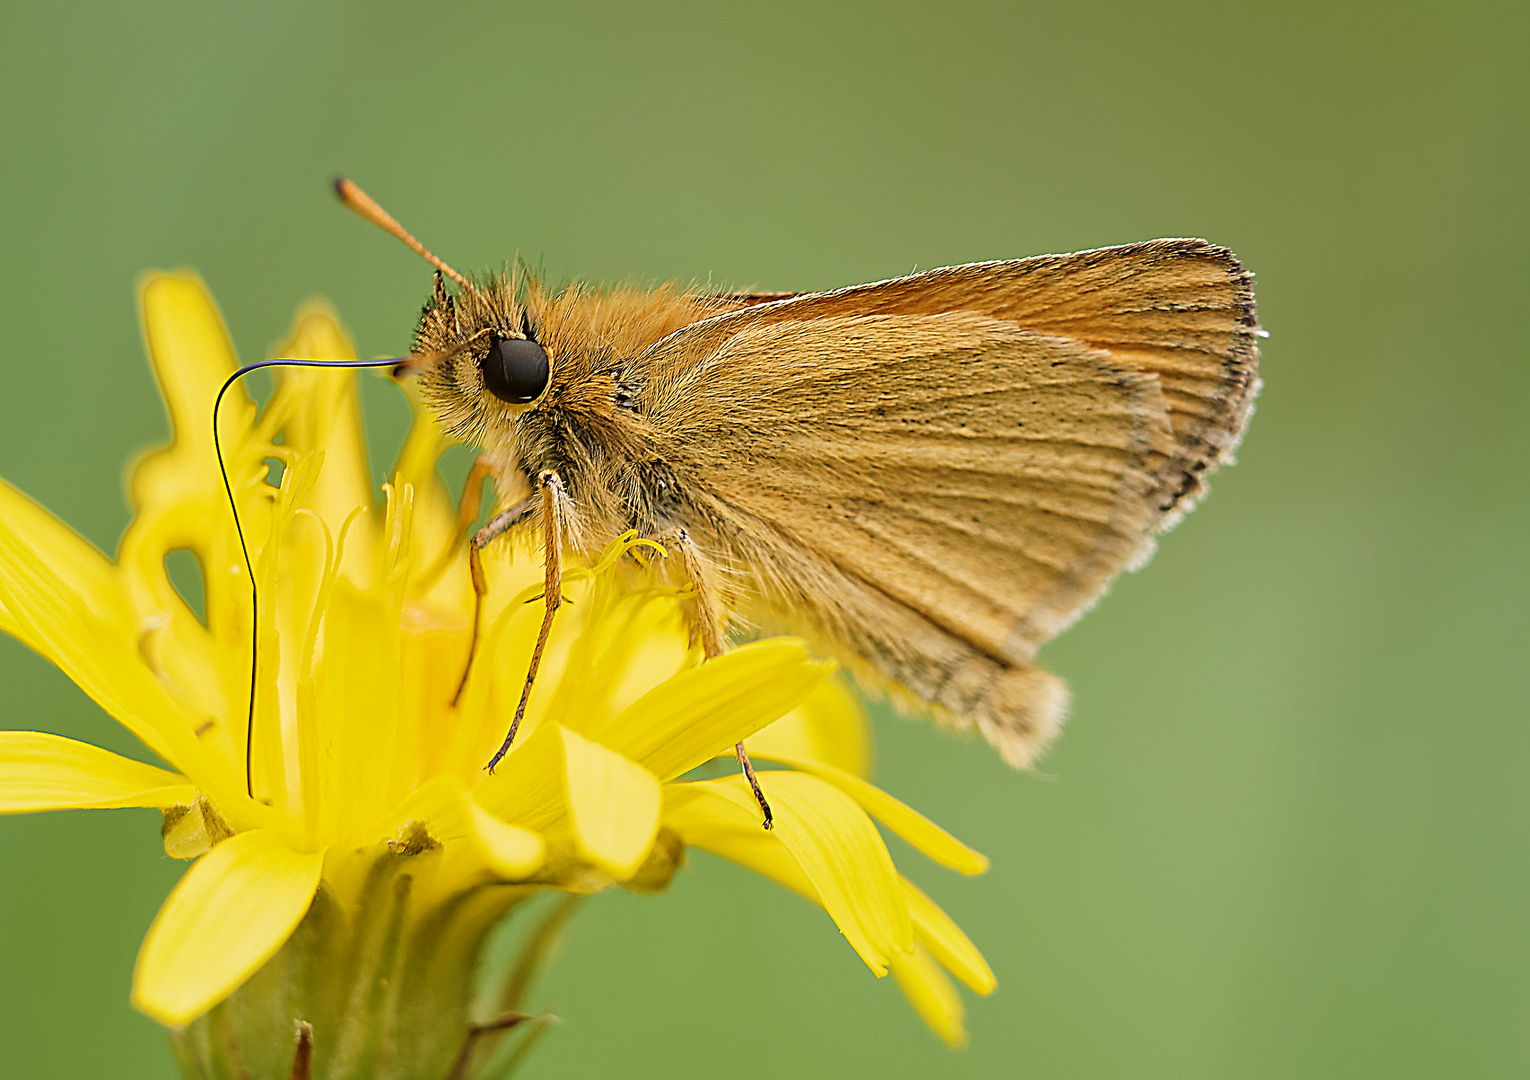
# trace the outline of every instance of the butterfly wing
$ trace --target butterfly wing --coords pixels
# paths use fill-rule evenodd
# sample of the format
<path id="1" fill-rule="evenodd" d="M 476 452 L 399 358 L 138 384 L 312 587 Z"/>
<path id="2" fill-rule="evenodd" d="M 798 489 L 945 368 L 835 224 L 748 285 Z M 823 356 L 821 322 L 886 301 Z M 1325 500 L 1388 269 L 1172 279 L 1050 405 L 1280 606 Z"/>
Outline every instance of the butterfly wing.
<path id="1" fill-rule="evenodd" d="M 674 386 L 676 408 L 659 414 L 664 458 L 691 499 L 730 534 L 726 549 L 749 551 L 761 536 L 781 541 L 745 559 L 751 565 L 773 567 L 782 601 L 798 606 L 790 563 L 798 552 L 818 553 L 838 568 L 1002 660 L 1026 659 L 1033 643 L 1088 599 L 1138 550 L 1155 521 L 1153 467 L 1173 446 L 1163 396 L 1152 377 L 1116 368 L 1097 350 L 968 313 L 838 317 L 755 326 L 738 333 L 691 375 L 706 391 Z"/>
<path id="2" fill-rule="evenodd" d="M 887 282 L 760 305 L 688 327 L 654 346 L 645 408 L 659 434 L 656 447 L 691 504 L 691 526 L 750 583 L 760 606 L 789 627 L 824 639 L 852 666 L 963 723 L 975 723 L 1016 763 L 1027 761 L 1056 725 L 1063 697 L 1054 679 L 1026 666 L 1037 647 L 1088 606 L 1200 487 L 1201 479 L 1237 441 L 1253 390 L 1252 309 L 1245 276 L 1208 245 L 1175 241 L 1069 256 L 952 268 Z"/>
<path id="3" fill-rule="evenodd" d="M 823 317 L 968 311 L 1012 323 L 1036 333 L 1075 340 L 1109 354 L 1116 365 L 1156 375 L 1163 390 L 1175 438 L 1175 451 L 1158 466 L 1163 529 L 1172 524 L 1205 493 L 1205 478 L 1229 458 L 1242 437 L 1258 388 L 1258 334 L 1252 278 L 1229 250 L 1198 239 L 1163 239 L 1081 252 L 941 268 L 904 277 L 820 293 L 800 294 L 737 313 L 748 318 L 715 319 L 687 328 L 668 352 L 679 368 L 689 367 L 750 319 L 803 321 Z"/>

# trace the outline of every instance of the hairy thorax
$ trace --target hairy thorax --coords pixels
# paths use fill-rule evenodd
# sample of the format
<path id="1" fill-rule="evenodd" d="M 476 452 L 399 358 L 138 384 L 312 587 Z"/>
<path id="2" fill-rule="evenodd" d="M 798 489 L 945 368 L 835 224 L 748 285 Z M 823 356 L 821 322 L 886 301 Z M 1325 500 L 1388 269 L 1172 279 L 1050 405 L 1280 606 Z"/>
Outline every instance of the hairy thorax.
<path id="1" fill-rule="evenodd" d="M 739 306 L 737 301 L 669 287 L 652 290 L 621 287 L 602 291 L 576 282 L 554 292 L 516 269 L 481 284 L 477 293 L 447 294 L 440 280 L 421 314 L 415 349 L 421 355 L 453 353 L 425 369 L 421 382 L 424 401 L 454 437 L 480 447 L 496 483 L 501 503 L 510 504 L 530 493 L 533 478 L 546 469 L 558 473 L 571 499 L 569 545 L 586 551 L 628 528 L 654 534 L 683 523 L 683 502 L 661 451 L 664 441 L 649 404 L 656 397 L 643 356 L 655 343 L 679 328 Z M 544 394 L 526 406 L 509 405 L 486 390 L 480 365 L 492 333 L 502 338 L 527 338 L 540 344 L 548 355 L 550 375 Z"/>

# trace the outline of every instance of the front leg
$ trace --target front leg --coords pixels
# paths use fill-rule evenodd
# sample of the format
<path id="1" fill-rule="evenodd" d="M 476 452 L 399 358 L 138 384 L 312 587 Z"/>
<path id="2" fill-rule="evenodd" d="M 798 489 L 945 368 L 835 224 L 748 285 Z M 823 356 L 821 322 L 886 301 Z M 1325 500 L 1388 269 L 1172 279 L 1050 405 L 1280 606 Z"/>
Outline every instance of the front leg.
<path id="1" fill-rule="evenodd" d="M 562 604 L 561 559 L 568 498 L 563 483 L 555 472 L 547 470 L 539 474 L 536 482 L 541 501 L 544 551 L 544 592 L 545 612 L 524 685 L 513 719 L 503 743 L 486 767 L 490 773 L 510 750 L 525 712 L 556 612 Z M 475 589 L 480 587 L 475 578 Z M 481 566 L 477 571 L 481 579 Z"/>

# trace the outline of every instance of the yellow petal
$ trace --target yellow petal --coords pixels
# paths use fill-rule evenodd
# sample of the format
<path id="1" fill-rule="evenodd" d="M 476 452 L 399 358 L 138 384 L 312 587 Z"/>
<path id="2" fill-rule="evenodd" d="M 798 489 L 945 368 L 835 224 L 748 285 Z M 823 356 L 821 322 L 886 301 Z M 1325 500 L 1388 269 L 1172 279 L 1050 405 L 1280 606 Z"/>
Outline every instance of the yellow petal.
<path id="1" fill-rule="evenodd" d="M 113 566 L 96 548 L 44 508 L 4 480 L 0 480 L 0 518 L 18 545 L 26 551 L 45 554 L 53 573 L 77 594 L 94 598 L 98 617 L 127 627 L 134 625 L 134 613 Z M 47 656 L 44 644 L 35 640 L 27 622 L 21 618 L 25 610 L 13 610 L 9 604 L 0 601 L 0 629 Z M 0 575 L 8 569 L 0 565 Z"/>
<path id="2" fill-rule="evenodd" d="M 648 692 L 610 721 L 587 733 L 590 738 L 645 766 L 663 780 L 669 780 L 710 759 L 774 721 L 796 705 L 833 670 L 832 665 L 810 661 L 804 643 L 795 639 L 772 639 L 745 646 L 674 676 Z"/>
<path id="3" fill-rule="evenodd" d="M 791 889 L 818 906 L 823 906 L 817 891 L 791 853 L 774 833 L 761 828 L 759 811 L 751 799 L 746 807 L 704 783 L 669 784 L 664 788 L 665 806 L 663 819 L 686 843 L 735 862 Z"/>
<path id="4" fill-rule="evenodd" d="M 23 731 L 0 731 L 0 814 L 74 808 L 165 807 L 191 802 L 196 790 L 180 775 L 128 759 L 89 744 L 46 733 Z"/>
<path id="5" fill-rule="evenodd" d="M 417 879 L 416 901 L 423 911 L 468 889 L 483 885 L 486 873 L 504 881 L 521 881 L 542 867 L 546 858 L 546 843 L 540 833 L 498 820 L 472 799 L 463 780 L 455 774 L 438 774 L 414 790 L 388 817 L 383 831 L 392 851 L 424 850 L 439 845 L 445 849 L 434 871 Z M 339 895 L 351 896 L 364 889 L 369 866 L 364 849 L 357 849 L 360 859 L 331 859 L 325 871 L 327 885 Z"/>
<path id="6" fill-rule="evenodd" d="M 412 583 L 417 599 L 436 601 L 451 609 L 461 610 L 464 601 L 471 603 L 467 575 L 460 570 L 466 563 L 466 550 L 456 545 L 457 517 L 455 506 L 437 470 L 442 454 L 451 444 L 432 413 L 420 403 L 418 384 L 412 383 L 403 388 L 413 413 L 413 422 L 394 466 L 393 482 L 396 487 L 413 489 L 415 505 L 415 535 L 412 541 L 417 550 L 417 575 Z M 457 565 L 458 573 L 442 572 L 454 561 Z"/>
<path id="7" fill-rule="evenodd" d="M 889 957 L 887 965 L 914 1008 L 929 1027 L 951 1047 L 965 1046 L 964 1009 L 957 993 L 933 959 L 931 954 L 978 993 L 990 993 L 995 983 L 991 972 L 969 940 L 936 905 L 904 878 L 900 880 L 919 941 L 912 952 Z M 746 791 L 741 783 L 733 785 L 737 790 L 725 795 L 714 782 L 669 785 L 665 791 L 665 823 L 691 845 L 727 858 L 780 883 L 822 906 L 818 891 L 783 843 L 774 834 L 761 830 L 753 800 L 737 798 Z M 768 779 L 777 779 L 785 774 L 770 773 Z"/>
<path id="8" fill-rule="evenodd" d="M 201 280 L 193 274 L 150 274 L 139 281 L 140 315 L 145 342 L 171 427 L 172 444 L 147 451 L 129 470 L 129 494 L 137 515 L 124 538 L 119 557 L 125 572 L 142 580 L 145 590 L 153 591 L 162 572 L 163 551 L 145 548 L 143 534 L 173 520 L 174 526 L 160 542 L 196 551 L 204 568 L 207 623 L 219 641 L 239 640 L 241 626 L 247 631 L 249 589 L 212 441 L 212 408 L 220 387 L 239 365 L 220 312 Z M 246 530 L 255 555 L 267 508 L 249 492 L 251 476 L 264 475 L 265 446 L 250 431 L 256 408 L 242 384 L 232 386 L 218 411 L 218 428 Z"/>
<path id="9" fill-rule="evenodd" d="M 139 282 L 140 312 L 145 343 L 168 415 L 175 454 L 183 468 L 195 464 L 197 473 L 216 472 L 211 433 L 211 405 L 220 387 L 239 364 L 218 308 L 198 275 L 187 273 L 152 273 L 144 276 Z M 237 387 L 230 390 L 219 416 L 221 435 L 232 439 L 255 408 L 247 393 Z"/>
<path id="10" fill-rule="evenodd" d="M 496 875 L 507 880 L 523 880 L 542 866 L 546 857 L 546 844 L 540 833 L 501 821 L 479 805 L 470 794 L 464 794 L 462 804 L 472 836 L 486 862 Z"/>
<path id="11" fill-rule="evenodd" d="M 974 992 L 983 995 L 991 993 L 997 984 L 992 970 L 972 942 L 939 907 L 907 879 L 900 880 L 904 888 L 910 913 L 918 938 L 944 966 Z"/>
<path id="12" fill-rule="evenodd" d="M 267 408 L 268 422 L 281 428 L 283 445 L 299 453 L 324 452 L 324 467 L 312 491 L 303 499 L 303 507 L 313 510 L 335 535 L 357 507 L 371 507 L 376 495 L 369 464 L 358 395 L 358 373 L 353 369 L 288 368 L 275 368 L 276 390 Z M 310 301 L 297 314 L 290 335 L 277 355 L 292 359 L 341 360 L 356 358 L 355 345 L 328 304 Z M 370 577 L 376 548 L 370 543 L 357 542 L 346 546 L 344 566 L 354 582 Z M 361 530 L 376 529 L 369 516 L 357 523 Z"/>
<path id="13" fill-rule="evenodd" d="M 967 1038 L 963 1023 L 965 1012 L 959 994 L 938 964 L 922 948 L 916 948 L 913 953 L 890 960 L 890 969 L 901 990 L 925 1024 L 951 1048 L 958 1049 L 966 1046 Z"/>
<path id="14" fill-rule="evenodd" d="M 748 745 L 751 753 L 773 759 L 780 755 L 797 760 L 811 760 L 863 777 L 869 775 L 871 748 L 865 713 L 858 699 L 840 679 L 825 679 L 798 707 L 750 738 Z"/>
<path id="15" fill-rule="evenodd" d="M 910 952 L 914 943 L 907 903 L 886 847 L 872 822 L 855 802 L 824 781 L 803 773 L 776 771 L 760 773 L 760 784 L 775 813 L 775 834 L 793 855 L 842 933 L 876 975 L 885 975 L 888 959 Z M 740 776 L 725 780 L 701 782 L 744 808 L 755 806 L 753 796 Z"/>
<path id="16" fill-rule="evenodd" d="M 163 507 L 163 512 L 140 509 L 118 546 L 118 573 L 138 612 L 138 651 L 144 663 L 190 715 L 201 717 L 200 740 L 210 751 L 230 758 L 243 757 L 244 726 L 222 720 L 244 714 L 248 644 L 242 649 L 214 637 L 170 581 L 165 557 L 178 549 L 192 555 L 196 546 L 187 539 L 206 530 L 207 508 L 189 502 Z M 197 556 L 197 571 L 206 580 L 202 560 Z"/>
<path id="17" fill-rule="evenodd" d="M 404 717 L 400 716 L 399 617 L 388 596 L 375 590 L 360 592 L 342 579 L 334 586 L 324 618 L 325 654 L 314 675 L 314 713 L 306 720 L 322 732 L 319 769 L 324 787 L 315 830 L 326 842 L 361 836 L 376 829 L 378 821 L 407 794 L 410 786 L 394 775 L 395 766 L 409 766 L 396 758 Z"/>
<path id="18" fill-rule="evenodd" d="M 662 795 L 659 782 L 652 773 L 619 754 L 554 723 L 546 723 L 504 759 L 494 775 L 485 778 L 473 790 L 474 799 L 495 817 L 541 831 L 566 820 L 580 855 L 619 881 L 631 876 L 640 867 L 657 834 Z"/>
<path id="19" fill-rule="evenodd" d="M 989 868 L 989 860 L 904 803 L 859 777 L 808 758 L 797 757 L 789 753 L 772 752 L 769 742 L 763 747 L 757 747 L 755 740 L 748 740 L 746 745 L 751 755 L 785 764 L 823 778 L 850 796 L 892 832 L 937 863 L 967 875 L 981 874 Z"/>
<path id="20" fill-rule="evenodd" d="M 254 830 L 240 834 L 215 847 L 186 873 L 161 909 L 140 950 L 134 976 L 133 1004 L 166 1026 L 182 1027 L 218 1003 L 277 952 L 304 916 L 320 880 L 324 853 L 299 853 L 287 847 L 272 831 Z"/>
<path id="21" fill-rule="evenodd" d="M 707 783 L 670 784 L 665 790 L 664 823 L 678 833 L 686 843 L 736 862 L 791 889 L 822 907 L 821 898 L 796 861 L 773 833 L 762 830 L 752 798 L 746 803 L 722 795 Z M 900 879 L 917 939 L 962 982 L 979 994 L 988 995 L 997 985 L 992 971 L 971 941 L 936 904 L 904 877 Z"/>
<path id="22" fill-rule="evenodd" d="M 794 772 L 762 772 L 761 785 L 776 814 L 775 830 L 815 886 L 826 907 L 851 943 L 879 976 L 880 963 L 909 951 L 914 942 L 906 901 L 898 884 L 896 871 L 879 833 L 861 808 L 837 789 L 812 776 Z"/>
<path id="23" fill-rule="evenodd" d="M 554 723 L 537 728 L 529 737 L 522 737 L 493 773 L 482 778 L 472 791 L 478 803 L 499 818 L 541 830 L 567 813 L 566 786 L 563 763 L 563 742 L 561 729 Z"/>
<path id="24" fill-rule="evenodd" d="M 617 574 L 597 575 L 586 596 L 579 601 L 582 625 L 566 657 L 566 670 L 574 676 L 559 679 L 557 693 L 548 703 L 547 717 L 585 735 L 637 701 L 646 692 L 699 661 L 699 654 L 693 657 L 690 629 L 680 605 L 666 592 L 655 589 L 626 589 Z"/>
<path id="25" fill-rule="evenodd" d="M 137 629 L 124 621 L 123 608 L 129 608 L 115 582 L 92 563 L 103 558 L 77 544 L 42 547 L 49 537 L 36 529 L 37 515 L 28 512 L 29 499 L 0 482 L 0 601 L 20 638 L 53 663 L 154 752 L 192 777 L 203 789 L 231 795 L 237 789 L 230 772 L 201 748 L 193 734 L 193 721 L 143 663 L 135 639 Z"/>
<path id="26" fill-rule="evenodd" d="M 568 730 L 560 728 L 564 751 L 569 815 L 577 848 L 587 859 L 621 881 L 633 875 L 642 864 L 658 832 L 661 801 L 660 783 L 653 773 L 617 753 Z"/>
<path id="27" fill-rule="evenodd" d="M 414 789 L 388 816 L 384 831 L 403 826 L 412 819 L 433 822 L 449 817 L 455 825 L 462 810 L 461 800 L 468 787 L 458 776 L 451 774 L 438 774 Z M 453 837 L 466 835 L 465 829 L 448 833 Z M 431 830 L 433 834 L 440 831 L 433 824 Z M 447 833 L 443 833 L 441 838 L 446 838 Z"/>

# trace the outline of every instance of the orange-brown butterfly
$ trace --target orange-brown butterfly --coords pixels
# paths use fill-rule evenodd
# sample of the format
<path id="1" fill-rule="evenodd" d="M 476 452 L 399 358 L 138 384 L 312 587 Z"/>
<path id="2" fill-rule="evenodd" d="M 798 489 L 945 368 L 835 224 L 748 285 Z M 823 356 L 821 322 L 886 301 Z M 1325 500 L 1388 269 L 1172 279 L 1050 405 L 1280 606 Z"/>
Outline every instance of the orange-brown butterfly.
<path id="1" fill-rule="evenodd" d="M 1013 766 L 1028 765 L 1058 729 L 1068 696 L 1062 681 L 1031 664 L 1036 650 L 1096 601 L 1121 569 L 1142 563 L 1160 534 L 1206 493 L 1206 479 L 1238 446 L 1257 391 L 1258 328 L 1250 276 L 1228 250 L 1197 239 L 1165 239 L 1070 254 L 954 266 L 822 293 L 720 294 L 674 288 L 550 288 L 519 270 L 472 282 L 436 258 L 352 182 L 334 182 L 344 203 L 407 243 L 438 269 L 405 370 L 421 379 L 424 400 L 453 435 L 482 449 L 475 480 L 492 475 L 502 506 L 470 542 L 475 586 L 484 589 L 477 550 L 512 528 L 541 532 L 547 574 L 542 638 L 501 754 L 511 745 L 558 604 L 562 558 L 596 551 L 627 529 L 671 543 L 695 591 L 695 627 L 709 657 L 724 649 L 730 625 L 801 633 L 840 660 L 866 685 L 960 730 L 978 729 Z"/>

